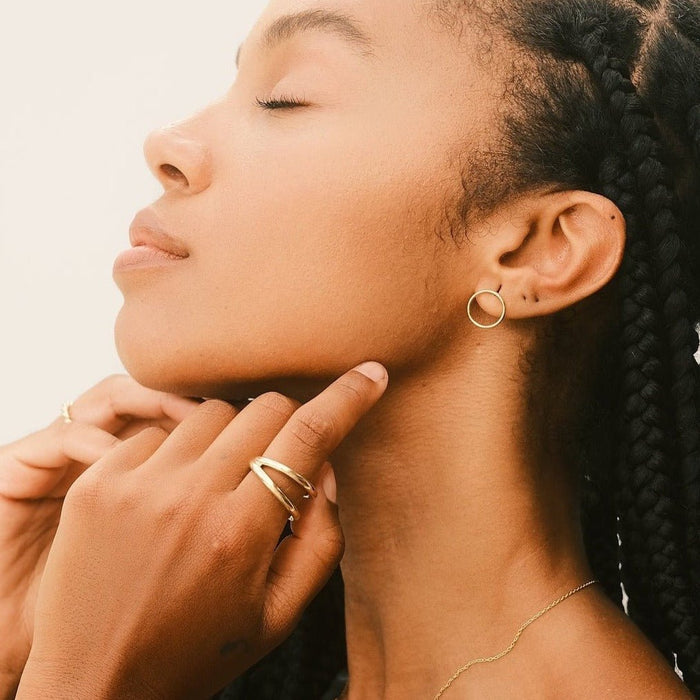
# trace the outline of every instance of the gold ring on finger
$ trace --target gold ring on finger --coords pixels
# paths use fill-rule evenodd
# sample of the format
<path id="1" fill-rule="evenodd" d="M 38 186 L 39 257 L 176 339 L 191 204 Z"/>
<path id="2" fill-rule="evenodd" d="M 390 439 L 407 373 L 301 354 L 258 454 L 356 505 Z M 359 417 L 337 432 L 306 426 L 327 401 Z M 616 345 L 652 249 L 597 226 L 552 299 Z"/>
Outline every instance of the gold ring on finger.
<path id="1" fill-rule="evenodd" d="M 62 404 L 60 412 L 64 419 L 64 423 L 69 423 L 74 422 L 70 414 L 70 409 L 73 404 L 73 401 L 67 401 Z"/>
<path id="2" fill-rule="evenodd" d="M 298 509 L 283 490 L 264 472 L 263 467 L 267 466 L 288 476 L 301 486 L 308 492 L 302 498 L 317 497 L 317 492 L 316 487 L 302 475 L 281 462 L 265 456 L 258 456 L 250 460 L 249 464 L 251 469 L 260 479 L 263 483 L 283 505 L 290 513 L 289 520 L 294 521 L 300 519 L 300 513 Z"/>

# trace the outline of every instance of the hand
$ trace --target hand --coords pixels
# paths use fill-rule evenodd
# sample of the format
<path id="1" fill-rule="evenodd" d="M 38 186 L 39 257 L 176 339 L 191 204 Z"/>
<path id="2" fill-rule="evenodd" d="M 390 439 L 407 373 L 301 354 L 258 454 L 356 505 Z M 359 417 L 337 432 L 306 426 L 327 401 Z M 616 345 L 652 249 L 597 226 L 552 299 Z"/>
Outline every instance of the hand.
<path id="1" fill-rule="evenodd" d="M 319 477 L 333 478 L 328 456 L 385 391 L 386 379 L 377 382 L 352 369 L 304 405 L 273 391 L 262 394 L 240 411 L 222 400 L 207 400 L 196 408 L 170 435 L 160 428 L 147 429 L 114 448 L 76 481 L 66 497 L 63 514 L 39 590 L 34 645 L 19 687 L 18 698 L 188 698 L 209 698 L 290 635 L 306 607 L 319 592 L 342 557 L 344 542 L 335 504 L 327 500 Z M 317 486 L 317 497 L 303 502 L 304 489 L 282 473 L 266 470 L 302 512 L 289 535 L 277 546 L 289 514 L 248 465 L 256 455 L 269 456 L 295 469 Z"/>
<path id="2" fill-rule="evenodd" d="M 37 591 L 47 555 L 53 541 L 65 494 L 79 475 L 116 445 L 149 426 L 156 426 L 165 431 L 170 431 L 199 404 L 195 401 L 145 388 L 127 375 L 111 375 L 78 397 L 71 408 L 72 423 L 66 423 L 60 415 L 47 427 L 9 444 L 0 446 L 0 640 L 0 698 L 13 697 L 30 650 L 34 627 L 34 611 Z"/>

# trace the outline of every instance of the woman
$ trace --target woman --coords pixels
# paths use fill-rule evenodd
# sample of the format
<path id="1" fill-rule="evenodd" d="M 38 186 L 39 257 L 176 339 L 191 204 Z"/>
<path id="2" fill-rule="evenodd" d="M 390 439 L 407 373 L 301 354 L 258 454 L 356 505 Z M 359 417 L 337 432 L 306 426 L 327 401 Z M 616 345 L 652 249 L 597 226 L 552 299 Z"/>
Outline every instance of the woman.
<path id="1" fill-rule="evenodd" d="M 700 142 L 700 8 L 695 0 L 570 0 L 315 2 L 272 0 L 240 50 L 240 71 L 227 94 L 190 118 L 149 135 L 144 153 L 165 194 L 135 220 L 131 238 L 171 252 L 121 255 L 113 274 L 125 300 L 116 322 L 116 346 L 132 378 L 112 377 L 75 402 L 47 431 L 5 448 L 6 523 L 33 522 L 33 561 L 5 565 L 27 634 L 5 664 L 24 698 L 377 698 L 687 698 L 700 691 L 700 591 L 697 321 L 700 316 L 698 225 Z M 307 486 L 272 468 L 268 484 L 251 463 L 260 454 L 277 460 L 311 482 Z M 366 360 L 374 362 L 375 380 L 349 368 Z M 38 498 L 67 492 L 58 526 L 56 503 Z M 66 446 L 62 460 L 54 454 L 60 430 Z M 298 506 L 291 537 L 282 526 Z"/>

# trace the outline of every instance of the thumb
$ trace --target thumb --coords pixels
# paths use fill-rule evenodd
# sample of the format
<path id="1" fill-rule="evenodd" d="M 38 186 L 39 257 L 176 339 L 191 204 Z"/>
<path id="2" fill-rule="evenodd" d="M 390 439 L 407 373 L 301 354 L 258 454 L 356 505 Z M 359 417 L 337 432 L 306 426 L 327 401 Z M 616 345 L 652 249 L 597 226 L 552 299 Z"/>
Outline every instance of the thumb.
<path id="1" fill-rule="evenodd" d="M 328 492 L 335 497 L 335 479 L 330 462 L 325 462 L 317 490 L 318 496 L 306 505 L 299 520 L 292 524 L 292 534 L 284 538 L 275 550 L 268 573 L 263 615 L 264 624 L 273 636 L 286 636 L 290 634 L 304 610 L 318 594 L 339 564 L 344 551 L 344 537 L 338 518 L 338 506 L 328 498 Z"/>

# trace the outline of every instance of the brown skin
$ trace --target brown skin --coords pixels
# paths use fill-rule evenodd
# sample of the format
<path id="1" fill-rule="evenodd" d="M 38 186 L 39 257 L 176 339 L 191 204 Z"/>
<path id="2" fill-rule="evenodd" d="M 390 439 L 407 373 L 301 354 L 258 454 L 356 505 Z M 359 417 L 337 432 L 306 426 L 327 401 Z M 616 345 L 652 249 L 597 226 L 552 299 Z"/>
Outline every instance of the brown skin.
<path id="1" fill-rule="evenodd" d="M 111 375 L 77 397 L 70 408 L 72 422 L 66 423 L 60 415 L 50 425 L 23 438 L 0 447 L 0 612 L 0 636 L 4 641 L 0 649 L 0 698 L 13 698 L 32 645 L 37 594 L 46 559 L 54 539 L 66 493 L 83 472 L 121 442 L 149 427 L 158 427 L 169 433 L 199 402 L 141 386 L 127 375 Z"/>
<path id="2" fill-rule="evenodd" d="M 345 585 L 351 700 L 430 698 L 465 661 L 503 650 L 521 623 L 559 596 L 593 577 L 583 548 L 576 503 L 560 463 L 529 464 L 519 431 L 523 421 L 521 353 L 533 343 L 528 321 L 570 306 L 607 285 L 619 268 L 625 243 L 624 218 L 611 201 L 587 192 L 536 192 L 504 204 L 469 231 L 469 244 L 459 247 L 437 237 L 446 204 L 460 189 L 450 156 L 458 142 L 473 148 L 492 127 L 499 89 L 477 62 L 476 38 L 467 25 L 461 43 L 426 20 L 427 2 L 331 0 L 322 6 L 354 14 L 378 41 L 372 58 L 358 58 L 337 38 L 317 31 L 298 35 L 266 54 L 257 43 L 264 26 L 283 12 L 319 6 L 312 0 L 271 0 L 243 46 L 239 73 L 227 94 L 190 118 L 151 133 L 144 146 L 148 164 L 166 191 L 153 207 L 190 256 L 167 268 L 114 275 L 125 299 L 114 329 L 118 351 L 129 373 L 145 386 L 186 396 L 238 399 L 275 390 L 304 403 L 353 365 L 371 357 L 389 368 L 388 390 L 332 453 L 345 551 L 341 566 Z M 691 697 L 655 649 L 594 584 L 561 603 L 526 630 L 511 654 L 492 664 L 479 664 L 460 676 L 444 698 L 516 697 L 522 698 Z M 482 330 L 469 323 L 465 304 L 480 289 L 501 290 L 507 318 L 494 330 Z M 255 102 L 282 94 L 303 98 L 311 105 L 265 113 Z M 496 320 L 502 309 L 495 297 L 482 294 L 472 308 L 483 323 Z"/>
<path id="3" fill-rule="evenodd" d="M 377 364 L 382 378 L 376 382 L 353 368 L 304 405 L 277 393 L 267 392 L 240 411 L 220 400 L 205 400 L 169 434 L 160 428 L 148 428 L 113 449 L 76 480 L 66 496 L 60 522 L 38 590 L 33 646 L 17 692 L 17 700 L 95 698 L 192 700 L 209 697 L 288 636 L 341 559 L 344 544 L 335 506 L 324 494 L 332 473 L 326 458 L 386 389 L 386 371 Z M 288 514 L 247 465 L 258 454 L 293 465 L 318 488 L 289 536 L 276 547 Z M 301 500 L 301 486 L 281 484 L 295 503 Z"/>

